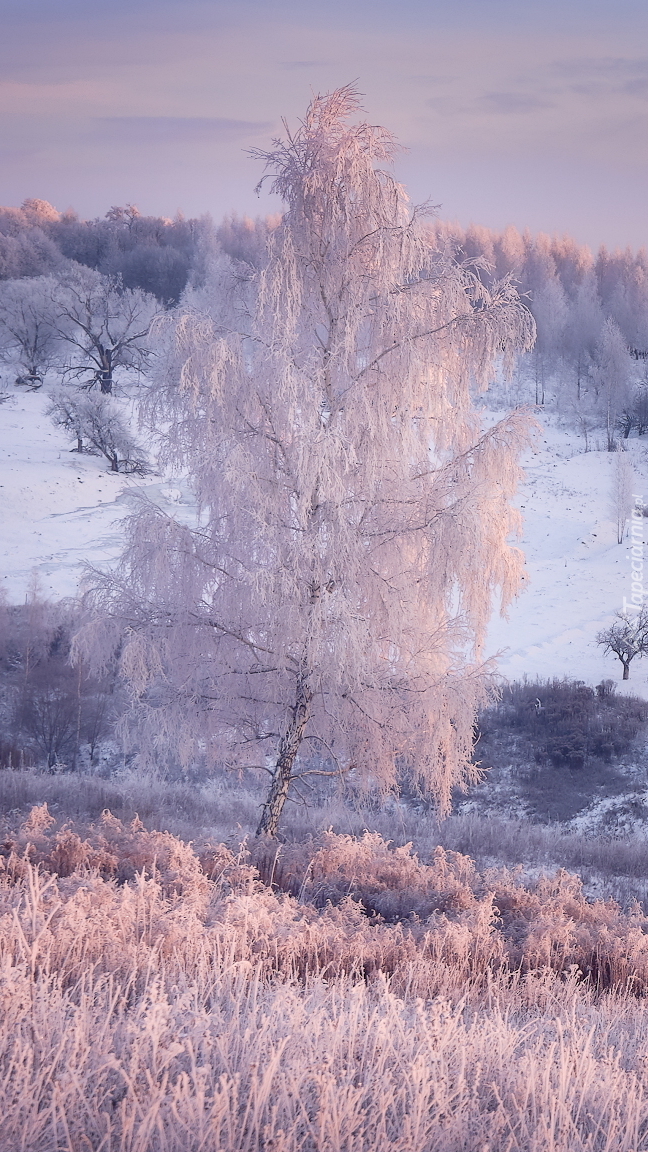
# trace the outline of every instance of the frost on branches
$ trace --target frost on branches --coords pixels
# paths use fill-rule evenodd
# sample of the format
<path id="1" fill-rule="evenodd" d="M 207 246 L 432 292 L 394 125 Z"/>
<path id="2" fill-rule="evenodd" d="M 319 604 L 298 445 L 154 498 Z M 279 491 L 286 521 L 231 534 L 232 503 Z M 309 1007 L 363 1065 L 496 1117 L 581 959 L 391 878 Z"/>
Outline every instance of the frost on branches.
<path id="1" fill-rule="evenodd" d="M 170 320 L 164 371 L 153 402 L 158 423 L 169 427 L 166 461 L 191 470 L 201 512 L 200 529 L 191 530 L 147 504 L 133 517 L 121 568 L 94 592 L 103 621 L 78 643 L 108 652 L 117 641 L 142 747 L 188 761 L 206 756 L 222 767 L 257 766 L 272 777 L 258 832 L 274 835 L 290 788 L 309 772 L 348 774 L 388 793 L 406 778 L 447 812 L 452 788 L 475 777 L 471 756 L 474 715 L 488 695 L 490 669 L 480 663 L 480 649 L 496 588 L 505 604 L 517 588 L 522 558 L 506 541 L 517 520 L 509 502 L 518 481 L 517 455 L 526 435 L 528 416 L 518 412 L 483 433 L 470 395 L 486 384 L 495 362 L 531 347 L 534 323 L 508 282 L 487 290 L 472 270 L 437 254 L 401 186 L 380 166 L 391 161 L 396 143 L 384 129 L 348 120 L 360 107 L 349 87 L 313 101 L 300 128 L 261 156 L 273 189 L 286 203 L 282 223 L 269 237 L 269 262 L 255 280 L 226 295 L 241 308 L 225 320 L 223 306 Z"/>

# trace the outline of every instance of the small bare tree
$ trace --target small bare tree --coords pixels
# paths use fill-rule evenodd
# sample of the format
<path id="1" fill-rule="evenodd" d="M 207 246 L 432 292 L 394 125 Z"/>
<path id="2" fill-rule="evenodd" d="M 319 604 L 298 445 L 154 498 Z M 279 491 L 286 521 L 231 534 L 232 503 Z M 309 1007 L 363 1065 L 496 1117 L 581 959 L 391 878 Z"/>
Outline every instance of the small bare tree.
<path id="1" fill-rule="evenodd" d="M 629 680 L 630 665 L 634 657 L 648 654 L 648 606 L 644 605 L 636 613 L 617 613 L 615 621 L 609 628 L 601 631 L 597 634 L 596 642 L 603 647 L 605 654 L 612 652 L 619 658 L 623 667 L 623 680 Z"/>
<path id="2" fill-rule="evenodd" d="M 406 777 L 447 812 L 452 788 L 476 777 L 471 758 L 475 710 L 488 696 L 489 672 L 479 656 L 495 588 L 506 602 L 517 586 L 522 556 L 506 542 L 517 516 L 508 503 L 518 481 L 517 455 L 529 422 L 520 411 L 482 434 L 471 395 L 488 381 L 494 363 L 532 345 L 534 322 L 507 281 L 487 290 L 472 270 L 436 252 L 401 187 L 379 166 L 391 159 L 395 145 L 388 131 L 348 119 L 360 107 L 352 88 L 314 99 L 299 130 L 260 156 L 287 209 L 270 238 L 267 265 L 257 273 L 250 317 L 221 326 L 213 315 L 192 313 L 169 322 L 168 346 L 153 403 L 155 423 L 169 428 L 165 459 L 192 472 L 202 520 L 194 531 L 147 504 L 133 519 L 121 569 L 100 582 L 93 596 L 103 622 L 78 637 L 77 648 L 98 660 L 124 637 L 121 666 L 129 684 L 142 747 L 266 770 L 271 778 L 258 832 L 275 835 L 285 800 L 309 772 L 347 772 L 387 792 Z"/>

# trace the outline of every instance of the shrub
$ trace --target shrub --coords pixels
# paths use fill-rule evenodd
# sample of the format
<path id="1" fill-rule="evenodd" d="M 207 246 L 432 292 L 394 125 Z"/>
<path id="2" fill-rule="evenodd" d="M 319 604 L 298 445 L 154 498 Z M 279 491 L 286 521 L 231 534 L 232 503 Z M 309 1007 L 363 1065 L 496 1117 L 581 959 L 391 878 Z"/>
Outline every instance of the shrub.
<path id="1" fill-rule="evenodd" d="M 75 764 L 82 746 L 86 747 L 92 762 L 100 741 L 107 736 L 120 705 L 110 674 L 100 677 L 90 676 L 82 663 L 72 667 L 69 659 L 71 635 L 78 625 L 78 613 L 69 603 L 51 604 L 33 593 L 25 605 L 11 606 L 0 604 L 0 768 L 17 768 L 41 763 L 52 769 Z"/>
<path id="2" fill-rule="evenodd" d="M 52 400 L 47 412 L 55 424 L 64 428 L 76 442 L 75 451 L 104 456 L 113 472 L 146 475 L 150 469 L 144 449 L 135 441 L 125 424 L 117 402 L 111 396 L 102 394 L 88 394 L 77 389 L 61 388 L 52 393 Z"/>

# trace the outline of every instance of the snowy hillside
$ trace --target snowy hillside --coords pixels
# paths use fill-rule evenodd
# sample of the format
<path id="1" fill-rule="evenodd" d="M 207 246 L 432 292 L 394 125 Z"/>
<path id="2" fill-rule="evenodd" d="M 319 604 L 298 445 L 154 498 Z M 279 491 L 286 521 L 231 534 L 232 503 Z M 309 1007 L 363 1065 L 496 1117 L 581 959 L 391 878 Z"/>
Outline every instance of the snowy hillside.
<path id="1" fill-rule="evenodd" d="M 499 668 L 506 678 L 569 676 L 594 684 L 609 676 L 621 687 L 621 665 L 613 656 L 604 657 L 595 643 L 595 635 L 623 605 L 624 596 L 629 597 L 631 579 L 627 543 L 618 544 L 610 505 L 614 456 L 604 451 L 582 453 L 582 442 L 548 422 L 536 446 L 525 458 L 527 480 L 517 499 L 525 521 L 520 545 L 527 556 L 528 581 L 505 621 L 495 616 L 491 625 L 486 654 L 501 653 Z M 69 438 L 45 416 L 46 396 L 11 389 L 10 399 L 0 405 L 0 518 L 2 525 L 1 582 L 10 602 L 22 601 L 34 572 L 38 573 L 43 594 L 55 598 L 75 594 L 86 562 L 98 567 L 116 558 L 120 548 L 120 522 L 136 499 L 147 498 L 177 514 L 190 515 L 190 495 L 182 483 L 153 475 L 144 478 L 110 474 L 101 458 L 71 453 Z M 636 477 L 636 492 L 648 499 L 648 448 L 641 440 L 628 441 Z M 648 659 L 634 661 L 626 690 L 648 697 Z"/>
<path id="2" fill-rule="evenodd" d="M 526 555 L 528 582 L 504 620 L 495 616 L 491 623 L 487 648 L 489 656 L 501 651 L 499 670 L 509 681 L 529 677 L 571 677 L 593 685 L 608 677 L 615 679 L 617 689 L 648 697 L 648 659 L 633 661 L 630 680 L 622 685 L 620 663 L 614 656 L 604 656 L 594 641 L 597 632 L 608 624 L 631 595 L 631 569 L 627 537 L 620 546 L 617 542 L 617 527 L 611 507 L 615 456 L 605 451 L 582 452 L 582 440 L 557 428 L 548 419 L 534 451 L 527 453 L 524 463 L 527 477 L 517 501 L 525 521 L 520 545 Z M 634 491 L 648 503 L 648 445 L 636 439 L 627 441 L 636 481 Z M 644 521 L 644 540 L 648 532 L 648 519 Z"/>
<path id="3" fill-rule="evenodd" d="M 117 558 L 121 545 L 120 521 L 128 514 L 134 500 L 146 498 L 175 511 L 184 499 L 181 483 L 166 484 L 159 476 L 142 477 L 110 473 L 103 457 L 72 453 L 70 438 L 45 415 L 48 397 L 38 393 L 21 393 L 17 388 L 0 407 L 0 521 L 2 528 L 1 584 L 10 602 L 21 602 L 36 572 L 43 595 L 54 599 L 76 595 L 85 565 L 100 566 Z"/>

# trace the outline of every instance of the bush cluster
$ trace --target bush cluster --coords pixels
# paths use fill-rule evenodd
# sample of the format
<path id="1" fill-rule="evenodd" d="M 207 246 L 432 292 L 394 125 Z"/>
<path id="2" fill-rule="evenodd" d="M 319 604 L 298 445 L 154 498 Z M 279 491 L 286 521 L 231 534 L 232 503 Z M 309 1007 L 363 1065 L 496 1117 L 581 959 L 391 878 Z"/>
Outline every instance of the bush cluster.
<path id="1" fill-rule="evenodd" d="M 607 763 L 627 753 L 648 718 L 648 704 L 635 696 L 615 696 L 612 681 L 603 681 L 595 690 L 580 681 L 554 679 L 546 681 L 512 683 L 504 688 L 501 701 L 482 716 L 480 726 L 483 737 L 492 737 L 503 730 L 516 733 L 532 746 L 534 760 L 539 764 L 546 763 L 575 770 L 583 768 L 596 760 Z"/>
<path id="2" fill-rule="evenodd" d="M 71 637 L 79 624 L 77 612 L 66 602 L 52 604 L 32 596 L 24 605 L 0 605 L 0 768 L 21 768 L 29 766 L 42 766 L 54 771 L 76 767 L 83 753 L 91 765 L 96 759 L 101 741 L 107 737 L 120 706 L 114 678 L 110 676 L 94 677 L 81 663 L 73 667 L 69 658 Z"/>
<path id="3" fill-rule="evenodd" d="M 133 891 L 147 892 L 149 932 L 163 955 L 181 954 L 185 948 L 234 946 L 240 959 L 254 960 L 267 972 L 302 979 L 324 969 L 332 975 L 353 973 L 366 979 L 379 971 L 392 979 L 394 988 L 416 985 L 422 995 L 436 994 L 448 980 L 485 980 L 489 973 L 549 969 L 557 973 L 576 972 L 598 990 L 621 987 L 644 994 L 648 987 L 648 920 L 638 907 L 624 913 L 613 901 L 588 903 L 578 877 L 563 870 L 523 884 L 519 872 L 504 868 L 478 872 L 469 857 L 437 847 L 429 863 L 422 862 L 407 845 L 395 849 L 376 832 L 358 838 L 326 832 L 308 842 L 279 848 L 275 842 L 256 841 L 237 850 L 205 840 L 190 846 L 167 832 L 147 831 L 137 817 L 127 826 L 106 811 L 98 824 L 73 824 L 54 819 L 45 804 L 33 808 L 27 820 L 18 825 L 5 818 L 0 833 L 0 861 L 10 886 L 33 882 L 34 871 L 58 877 L 61 925 L 65 920 L 65 896 L 84 884 L 91 904 L 104 907 L 105 932 L 111 932 L 109 907 L 133 900 Z M 75 945 L 93 965 L 102 964 L 105 947 L 79 924 Z"/>

